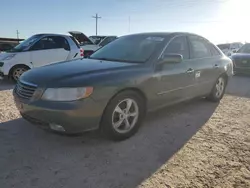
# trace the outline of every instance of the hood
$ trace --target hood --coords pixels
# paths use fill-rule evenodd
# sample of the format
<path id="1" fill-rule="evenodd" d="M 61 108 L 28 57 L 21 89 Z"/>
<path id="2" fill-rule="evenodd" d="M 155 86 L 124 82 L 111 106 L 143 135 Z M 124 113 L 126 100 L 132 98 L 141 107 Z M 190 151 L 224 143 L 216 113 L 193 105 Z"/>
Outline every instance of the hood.
<path id="1" fill-rule="evenodd" d="M 92 44 L 90 43 L 94 44 L 93 41 L 84 34 L 82 32 L 76 31 L 69 31 L 69 34 L 73 36 L 77 41 L 78 39 L 78 41 L 80 44 L 88 42 L 86 43 L 90 44 Z"/>
<path id="2" fill-rule="evenodd" d="M 105 61 L 90 59 L 79 59 L 77 60 L 67 61 L 45 66 L 38 68 L 34 68 L 26 72 L 20 77 L 20 81 L 24 81 L 38 85 L 41 87 L 45 87 L 49 85 L 56 85 L 57 83 L 72 79 L 77 80 L 80 76 L 82 80 L 83 77 L 95 77 L 101 74 L 105 73 L 109 73 L 112 71 L 117 71 L 131 68 L 139 64 L 131 63 L 125 63 L 119 62 Z"/>
<path id="3" fill-rule="evenodd" d="M 236 60 L 237 59 L 250 59 L 250 54 L 244 53 L 236 53 L 232 55 L 232 59 Z"/>
<path id="4" fill-rule="evenodd" d="M 1 53 L 0 54 L 0 61 L 3 61 L 3 59 L 13 54 L 14 56 L 16 53 L 7 52 L 3 52 Z"/>

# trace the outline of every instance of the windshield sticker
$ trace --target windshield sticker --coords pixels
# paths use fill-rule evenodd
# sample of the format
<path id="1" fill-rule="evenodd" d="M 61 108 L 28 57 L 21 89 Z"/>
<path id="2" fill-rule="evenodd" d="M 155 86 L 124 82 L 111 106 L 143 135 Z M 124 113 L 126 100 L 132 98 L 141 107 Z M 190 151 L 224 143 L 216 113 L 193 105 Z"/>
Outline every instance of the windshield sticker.
<path id="1" fill-rule="evenodd" d="M 145 38 L 148 40 L 160 42 L 161 42 L 165 39 L 162 37 L 147 37 L 149 38 Z"/>

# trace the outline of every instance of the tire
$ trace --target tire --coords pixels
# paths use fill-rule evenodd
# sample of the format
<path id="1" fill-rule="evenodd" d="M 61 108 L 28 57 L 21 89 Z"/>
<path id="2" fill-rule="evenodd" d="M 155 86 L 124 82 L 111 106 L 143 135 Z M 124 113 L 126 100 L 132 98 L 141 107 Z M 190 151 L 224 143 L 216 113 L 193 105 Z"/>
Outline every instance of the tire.
<path id="1" fill-rule="evenodd" d="M 20 66 L 13 67 L 13 68 L 10 73 L 10 75 L 11 79 L 15 82 L 17 82 L 21 75 L 29 69 L 30 68 L 25 67 L 27 66 L 18 65 Z"/>
<path id="2" fill-rule="evenodd" d="M 210 101 L 215 102 L 219 102 L 223 97 L 224 96 L 227 83 L 227 80 L 225 76 L 220 76 L 217 80 L 211 92 L 207 98 Z"/>
<path id="3" fill-rule="evenodd" d="M 141 96 L 135 92 L 131 91 L 124 91 L 124 92 L 117 94 L 108 104 L 104 112 L 101 123 L 101 130 L 105 137 L 108 137 L 109 139 L 119 141 L 124 140 L 130 137 L 135 134 L 138 130 L 144 118 L 145 112 L 145 102 Z M 131 104 L 129 111 L 127 111 L 128 109 L 126 105 Z"/>

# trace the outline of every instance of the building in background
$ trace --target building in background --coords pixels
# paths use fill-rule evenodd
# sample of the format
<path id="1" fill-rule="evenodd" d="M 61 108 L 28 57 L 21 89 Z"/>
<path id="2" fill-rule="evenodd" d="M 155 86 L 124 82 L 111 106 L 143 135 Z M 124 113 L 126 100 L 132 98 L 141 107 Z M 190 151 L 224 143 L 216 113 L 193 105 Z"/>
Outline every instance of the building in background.
<path id="1" fill-rule="evenodd" d="M 0 38 L 0 52 L 4 52 L 9 50 L 14 47 L 22 41 L 25 39 L 6 38 Z"/>

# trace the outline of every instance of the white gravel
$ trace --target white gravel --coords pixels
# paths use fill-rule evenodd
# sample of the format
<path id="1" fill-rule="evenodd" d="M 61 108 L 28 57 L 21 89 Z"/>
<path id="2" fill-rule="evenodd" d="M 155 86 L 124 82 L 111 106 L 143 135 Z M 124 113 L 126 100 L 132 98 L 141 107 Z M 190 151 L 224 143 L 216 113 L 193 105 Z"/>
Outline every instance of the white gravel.
<path id="1" fill-rule="evenodd" d="M 78 137 L 67 137 L 45 132 L 21 119 L 14 105 L 9 84 L 0 82 L 0 188 L 8 188 L 12 187 L 25 188 L 33 187 L 40 188 L 57 188 L 61 187 L 70 188 L 86 188 L 90 187 L 97 188 L 111 188 L 150 187 L 154 188 L 161 187 L 193 187 L 223 187 L 227 188 L 234 187 L 250 187 L 250 83 L 250 78 L 242 77 L 234 77 L 229 84 L 227 94 L 219 105 L 201 100 L 186 103 L 164 109 L 152 114 L 149 114 L 143 126 L 135 136 L 128 140 L 117 143 L 101 139 L 97 133 L 87 133 Z"/>

